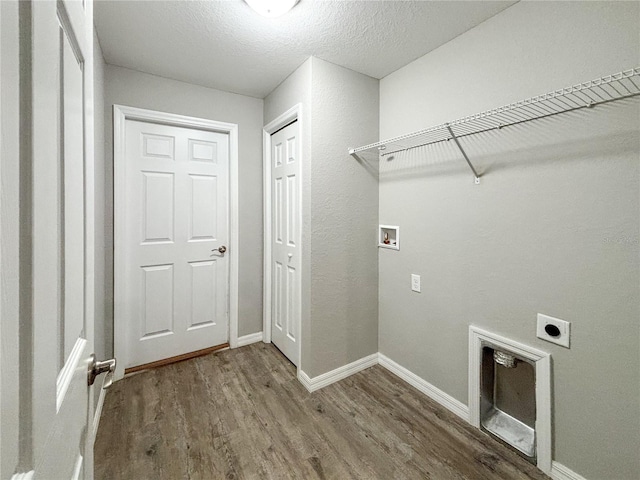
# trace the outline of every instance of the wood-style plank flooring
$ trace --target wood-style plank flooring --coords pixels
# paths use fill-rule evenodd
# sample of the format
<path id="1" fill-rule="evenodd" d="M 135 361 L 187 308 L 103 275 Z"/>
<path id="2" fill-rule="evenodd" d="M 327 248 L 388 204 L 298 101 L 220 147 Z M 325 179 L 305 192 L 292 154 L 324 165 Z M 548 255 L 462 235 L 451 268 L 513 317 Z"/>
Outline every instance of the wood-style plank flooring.
<path id="1" fill-rule="evenodd" d="M 95 445 L 95 480 L 190 479 L 444 479 L 547 479 L 545 475 L 510 450 L 464 422 L 380 366 L 375 366 L 310 395 L 295 378 L 295 369 L 273 345 L 259 343 L 238 349 L 216 353 L 137 374 L 115 383 L 108 392 Z"/>

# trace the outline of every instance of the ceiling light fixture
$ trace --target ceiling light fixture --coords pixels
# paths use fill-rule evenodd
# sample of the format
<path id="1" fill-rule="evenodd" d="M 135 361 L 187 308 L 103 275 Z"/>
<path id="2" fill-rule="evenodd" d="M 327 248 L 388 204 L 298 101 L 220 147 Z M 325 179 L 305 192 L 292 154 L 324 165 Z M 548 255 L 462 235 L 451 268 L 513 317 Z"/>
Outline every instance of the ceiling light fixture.
<path id="1" fill-rule="evenodd" d="M 261 15 L 272 18 L 278 17 L 283 15 L 292 9 L 300 0 L 245 0 L 246 3 L 254 10 Z"/>

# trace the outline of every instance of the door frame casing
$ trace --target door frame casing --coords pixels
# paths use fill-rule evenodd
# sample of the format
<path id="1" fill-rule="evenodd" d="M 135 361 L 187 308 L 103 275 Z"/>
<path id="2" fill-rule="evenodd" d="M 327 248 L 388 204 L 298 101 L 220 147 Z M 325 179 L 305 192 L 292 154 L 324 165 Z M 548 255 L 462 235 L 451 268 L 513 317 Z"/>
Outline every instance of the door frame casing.
<path id="1" fill-rule="evenodd" d="M 126 120 L 133 120 L 172 126 L 229 134 L 229 215 L 228 219 L 229 233 L 229 247 L 228 251 L 229 269 L 228 312 L 229 316 L 228 335 L 230 348 L 236 348 L 238 341 L 238 324 L 239 246 L 238 231 L 239 219 L 238 196 L 238 124 L 223 122 L 120 105 L 113 105 L 114 196 L 114 356 L 124 358 L 120 355 L 127 351 L 126 327 L 124 323 L 124 305 L 116 300 L 123 297 L 122 287 L 125 275 L 124 260 L 122 253 L 124 246 L 124 213 L 126 206 L 124 197 Z M 124 377 L 124 362 L 119 360 L 115 374 L 115 380 Z"/>
<path id="2" fill-rule="evenodd" d="M 20 112 L 19 3 L 15 1 L 0 3 L 0 77 L 3 88 L 0 94 L 0 181 L 2 188 L 0 198 L 0 395 L 0 423 L 2 427 L 2 435 L 0 439 L 0 478 L 9 478 L 19 468 L 20 412 L 20 361 L 30 361 L 20 357 L 20 299 L 19 295 L 20 277 L 20 223 L 26 206 L 20 203 L 21 172 L 20 163 Z"/>
<path id="3" fill-rule="evenodd" d="M 303 180 L 302 175 L 302 162 L 305 161 L 303 153 L 304 140 L 303 135 L 303 105 L 299 102 L 263 127 L 263 173 L 264 183 L 263 187 L 264 219 L 264 230 L 263 234 L 264 244 L 264 263 L 263 300 L 263 343 L 271 343 L 272 311 L 272 259 L 271 237 L 272 231 L 271 162 L 272 158 L 271 153 L 271 135 L 294 121 L 298 122 L 298 149 L 300 157 L 298 164 L 299 185 L 298 206 L 298 220 L 300 227 L 300 235 L 302 239 L 302 200 L 303 196 L 302 191 Z M 300 307 L 297 327 L 298 335 L 298 359 L 297 372 L 302 371 L 302 309 Z M 304 245 L 300 242 L 300 256 Z M 302 275 L 298 275 L 298 281 L 302 282 Z M 300 263 L 302 269 L 304 261 Z M 302 295 L 300 301 L 302 306 Z"/>

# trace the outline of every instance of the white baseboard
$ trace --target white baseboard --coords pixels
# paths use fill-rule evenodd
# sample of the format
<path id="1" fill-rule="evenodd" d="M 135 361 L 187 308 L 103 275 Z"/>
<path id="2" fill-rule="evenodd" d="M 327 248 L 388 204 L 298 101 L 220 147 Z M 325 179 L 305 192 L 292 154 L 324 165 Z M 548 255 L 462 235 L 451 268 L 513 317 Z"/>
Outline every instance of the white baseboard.
<path id="1" fill-rule="evenodd" d="M 333 370 L 313 378 L 310 378 L 306 373 L 301 370 L 298 373 L 298 379 L 305 387 L 309 392 L 313 392 L 361 371 L 374 365 L 378 364 L 378 354 L 375 353 Z"/>
<path id="2" fill-rule="evenodd" d="M 251 334 L 240 337 L 238 337 L 237 342 L 237 347 L 241 347 L 244 346 L 263 341 L 263 332 L 259 332 Z"/>
<path id="3" fill-rule="evenodd" d="M 382 354 L 376 353 L 313 378 L 310 378 L 302 369 L 298 373 L 298 379 L 309 392 L 315 391 L 345 378 L 369 367 L 379 364 L 429 397 L 466 421 L 469 421 L 469 410 L 467 406 L 462 403 Z"/>
<path id="4" fill-rule="evenodd" d="M 379 364 L 435 401 L 463 419 L 468 422 L 469 420 L 469 408 L 464 404 L 436 387 L 407 369 L 379 352 Z"/>
<path id="5" fill-rule="evenodd" d="M 92 427 L 92 437 L 94 443 L 95 441 L 100 421 L 102 411 L 105 400 L 106 393 L 106 389 L 100 388 L 99 398 L 95 409 L 93 422 Z"/>
<path id="6" fill-rule="evenodd" d="M 550 476 L 553 480 L 586 480 L 585 477 L 578 474 L 567 467 L 553 460 L 551 469 Z"/>
<path id="7" fill-rule="evenodd" d="M 310 378 L 306 373 L 301 370 L 298 370 L 297 377 L 300 383 L 310 392 L 314 391 L 312 388 L 312 383 Z"/>

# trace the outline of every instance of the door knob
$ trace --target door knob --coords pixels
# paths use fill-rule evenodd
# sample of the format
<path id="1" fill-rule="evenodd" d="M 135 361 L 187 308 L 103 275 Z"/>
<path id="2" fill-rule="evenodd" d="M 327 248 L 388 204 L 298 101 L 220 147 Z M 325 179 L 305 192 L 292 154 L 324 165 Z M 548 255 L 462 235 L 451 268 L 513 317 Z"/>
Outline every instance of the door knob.
<path id="1" fill-rule="evenodd" d="M 212 252 L 216 252 L 216 251 L 220 253 L 220 254 L 224 254 L 227 250 L 227 247 L 223 245 L 216 249 L 212 249 Z"/>
<path id="2" fill-rule="evenodd" d="M 103 388 L 109 388 L 113 382 L 113 376 L 116 366 L 116 360 L 115 358 L 103 361 L 97 361 L 95 355 L 96 354 L 91 354 L 89 359 L 88 374 L 88 384 L 89 386 L 93 385 L 97 376 L 103 373 L 108 373 L 104 383 Z"/>
<path id="3" fill-rule="evenodd" d="M 290 260 L 293 256 L 293 254 L 291 253 L 290 254 L 289 252 L 288 257 Z"/>

